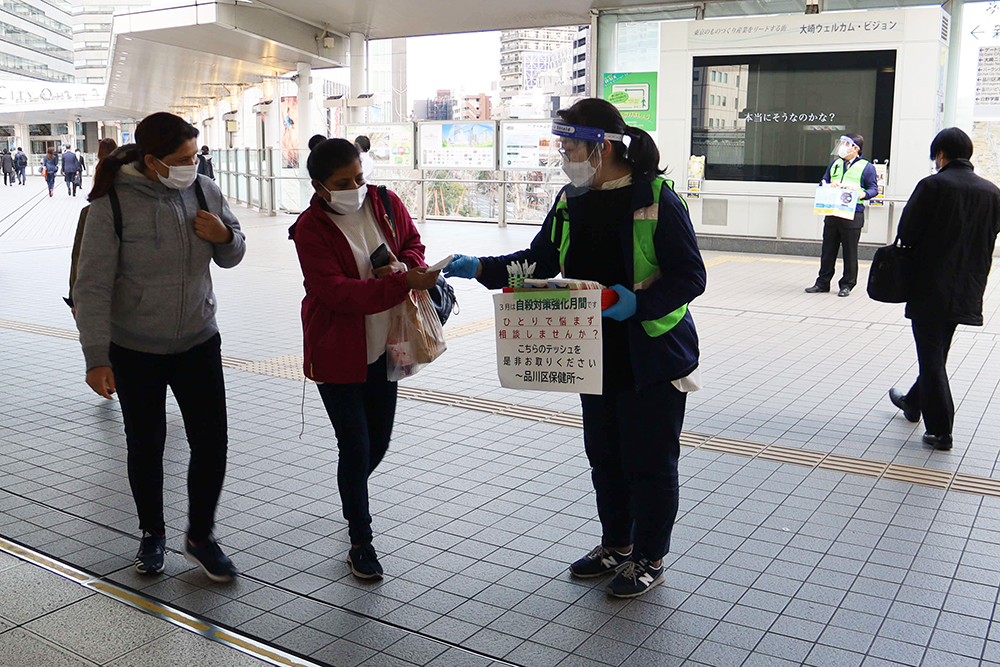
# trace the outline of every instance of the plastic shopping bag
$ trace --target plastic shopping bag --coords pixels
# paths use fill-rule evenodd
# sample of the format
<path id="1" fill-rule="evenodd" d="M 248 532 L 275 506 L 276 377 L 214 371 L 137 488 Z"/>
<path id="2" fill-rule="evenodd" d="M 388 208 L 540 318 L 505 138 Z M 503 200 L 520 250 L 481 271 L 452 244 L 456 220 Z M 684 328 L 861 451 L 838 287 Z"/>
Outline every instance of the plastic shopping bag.
<path id="1" fill-rule="evenodd" d="M 393 310 L 387 343 L 388 351 L 388 381 L 397 381 L 416 374 L 422 367 L 436 359 L 446 350 L 446 346 L 443 329 L 431 298 L 426 291 L 411 291 L 407 299 Z"/>

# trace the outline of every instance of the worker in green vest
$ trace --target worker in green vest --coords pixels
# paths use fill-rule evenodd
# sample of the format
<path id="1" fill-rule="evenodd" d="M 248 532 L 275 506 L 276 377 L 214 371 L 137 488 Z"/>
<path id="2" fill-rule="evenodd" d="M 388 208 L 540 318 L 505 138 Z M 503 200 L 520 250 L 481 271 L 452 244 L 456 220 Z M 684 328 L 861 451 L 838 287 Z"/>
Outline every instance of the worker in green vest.
<path id="1" fill-rule="evenodd" d="M 860 134 L 849 133 L 840 137 L 833 150 L 836 159 L 829 165 L 823 180 L 823 184 L 863 191 L 859 197 L 855 217 L 851 220 L 832 216 L 825 216 L 819 275 L 814 285 L 805 289 L 806 293 L 822 293 L 829 292 L 835 269 L 839 246 L 843 248 L 844 271 L 839 286 L 838 296 L 845 297 L 850 295 L 857 282 L 858 268 L 858 246 L 864 222 L 865 202 L 878 196 L 877 174 L 873 165 L 861 157 L 864 141 Z"/>
<path id="2" fill-rule="evenodd" d="M 601 544 L 569 566 L 572 575 L 581 579 L 614 575 L 606 589 L 613 597 L 636 597 L 664 580 L 664 564 L 678 507 L 678 457 L 687 392 L 700 388 L 698 338 L 688 304 L 705 290 L 706 273 L 686 206 L 659 167 L 659 152 L 648 132 L 627 126 L 619 111 L 606 100 L 585 99 L 560 112 L 552 128 L 570 184 L 563 188 L 529 249 L 498 258 L 456 255 L 445 271 L 450 276 L 478 279 L 486 288 L 497 289 L 508 286 L 508 267 L 516 261 L 536 265 L 534 278 L 564 277 L 598 282 L 617 291 L 620 300 L 603 312 L 603 392 L 599 395 L 582 395 L 585 450 L 589 460 L 603 534 Z"/>

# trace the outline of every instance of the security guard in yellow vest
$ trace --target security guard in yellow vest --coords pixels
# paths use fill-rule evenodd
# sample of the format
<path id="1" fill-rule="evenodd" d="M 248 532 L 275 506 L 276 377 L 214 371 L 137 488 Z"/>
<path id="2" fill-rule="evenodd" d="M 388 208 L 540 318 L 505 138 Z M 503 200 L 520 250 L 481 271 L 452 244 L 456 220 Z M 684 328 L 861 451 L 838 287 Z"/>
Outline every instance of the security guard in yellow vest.
<path id="1" fill-rule="evenodd" d="M 585 449 L 590 463 L 603 534 L 601 544 L 570 566 L 571 575 L 584 579 L 614 575 L 606 590 L 615 597 L 635 597 L 665 580 L 663 558 L 668 551 L 679 498 L 677 465 L 686 394 L 700 387 L 698 339 L 688 304 L 705 290 L 706 273 L 685 204 L 661 173 L 657 146 L 647 132 L 627 126 L 618 110 L 605 100 L 585 99 L 560 112 L 552 128 L 562 156 L 563 169 L 572 182 L 563 189 L 530 248 L 504 257 L 455 256 L 445 275 L 477 279 L 492 290 L 507 286 L 507 267 L 513 262 L 536 263 L 535 278 L 565 277 L 599 282 L 616 290 L 620 301 L 603 312 L 604 393 L 582 396 Z"/>
<path id="2" fill-rule="evenodd" d="M 862 135 L 850 133 L 840 137 L 832 153 L 838 157 L 829 165 L 822 183 L 864 191 L 859 198 L 854 219 L 850 220 L 828 215 L 824 221 L 820 271 L 815 284 L 804 291 L 808 293 L 818 293 L 829 292 L 834 273 L 839 247 L 843 247 L 844 272 L 840 282 L 838 296 L 843 297 L 849 296 L 857 282 L 858 266 L 858 245 L 864 222 L 864 202 L 878 196 L 877 175 L 873 165 L 860 157 L 864 141 Z"/>

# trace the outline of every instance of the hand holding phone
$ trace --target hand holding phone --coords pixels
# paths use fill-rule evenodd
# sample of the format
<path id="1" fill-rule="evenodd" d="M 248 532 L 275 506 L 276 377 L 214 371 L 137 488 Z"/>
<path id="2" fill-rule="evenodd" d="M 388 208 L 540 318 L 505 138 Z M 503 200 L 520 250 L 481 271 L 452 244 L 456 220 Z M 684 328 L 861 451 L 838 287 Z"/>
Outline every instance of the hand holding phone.
<path id="1" fill-rule="evenodd" d="M 382 243 L 370 256 L 371 265 L 374 271 L 390 264 L 392 260 L 392 256 L 386 244 Z"/>

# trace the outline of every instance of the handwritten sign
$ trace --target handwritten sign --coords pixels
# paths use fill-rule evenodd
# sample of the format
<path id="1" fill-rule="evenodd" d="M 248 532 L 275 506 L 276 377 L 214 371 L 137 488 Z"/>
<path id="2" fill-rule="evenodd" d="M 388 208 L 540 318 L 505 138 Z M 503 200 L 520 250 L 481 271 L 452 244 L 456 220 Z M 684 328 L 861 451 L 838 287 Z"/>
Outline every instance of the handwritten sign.
<path id="1" fill-rule="evenodd" d="M 498 373 L 502 386 L 508 388 L 601 395 L 603 388 L 603 335 L 600 290 L 570 290 L 558 289 L 498 294 L 494 296 L 496 328 Z"/>

